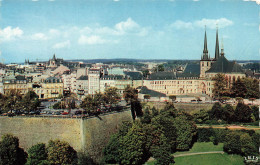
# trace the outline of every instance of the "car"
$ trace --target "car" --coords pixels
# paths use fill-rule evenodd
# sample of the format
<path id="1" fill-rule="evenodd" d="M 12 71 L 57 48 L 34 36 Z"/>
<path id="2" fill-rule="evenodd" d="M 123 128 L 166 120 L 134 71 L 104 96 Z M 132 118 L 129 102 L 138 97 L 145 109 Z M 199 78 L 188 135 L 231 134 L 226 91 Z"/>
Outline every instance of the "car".
<path id="1" fill-rule="evenodd" d="M 66 112 L 63 112 L 60 114 L 64 115 L 68 115 L 70 113 Z"/>

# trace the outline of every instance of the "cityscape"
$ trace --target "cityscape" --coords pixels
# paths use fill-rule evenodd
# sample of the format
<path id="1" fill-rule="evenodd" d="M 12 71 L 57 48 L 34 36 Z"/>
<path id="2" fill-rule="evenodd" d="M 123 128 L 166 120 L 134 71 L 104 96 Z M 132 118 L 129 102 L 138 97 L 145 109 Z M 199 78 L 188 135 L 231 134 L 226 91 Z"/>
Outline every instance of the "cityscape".
<path id="1" fill-rule="evenodd" d="M 203 165 L 210 164 L 247 164 L 259 164 L 260 131 L 259 118 L 260 94 L 259 90 L 260 72 L 259 45 L 259 1 L 249 0 L 234 1 L 230 0 L 201 0 L 137 1 L 113 0 L 107 2 L 102 0 L 98 1 L 24 0 L 0 0 L 0 13 L 0 56 L 0 164 L 21 165 L 50 165 L 73 164 L 77 165 L 94 164 L 159 164 L 163 165 L 174 164 L 180 165 L 185 164 Z M 10 8 L 15 9 L 11 13 Z"/>

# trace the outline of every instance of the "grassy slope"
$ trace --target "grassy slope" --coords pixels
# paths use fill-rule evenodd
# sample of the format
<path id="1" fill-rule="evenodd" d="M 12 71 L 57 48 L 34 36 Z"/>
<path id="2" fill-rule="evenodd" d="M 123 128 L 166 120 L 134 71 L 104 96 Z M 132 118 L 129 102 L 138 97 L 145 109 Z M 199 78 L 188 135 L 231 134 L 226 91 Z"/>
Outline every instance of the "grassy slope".
<path id="1" fill-rule="evenodd" d="M 219 164 L 228 165 L 243 165 L 243 159 L 241 156 L 237 155 L 229 155 L 225 153 L 224 154 L 218 153 L 213 153 L 215 154 L 195 155 L 194 155 L 179 157 L 174 158 L 175 162 L 175 165 L 221 165 Z M 217 145 L 213 145 L 213 143 L 211 142 L 198 142 L 194 144 L 194 146 L 189 151 L 179 152 L 174 153 L 174 155 L 176 155 L 188 153 L 204 152 L 215 151 L 223 151 L 223 143 L 221 143 Z M 147 165 L 152 165 L 156 162 L 154 161 L 147 163 Z"/>
<path id="2" fill-rule="evenodd" d="M 177 152 L 173 154 L 175 155 L 187 153 L 201 152 L 216 151 L 223 151 L 223 143 L 219 143 L 218 145 L 213 145 L 213 143 L 211 142 L 198 142 L 194 144 L 192 148 L 189 151 Z"/>
<path id="3" fill-rule="evenodd" d="M 194 155 L 182 157 L 178 157 L 174 159 L 175 161 L 175 165 L 222 165 L 243 165 L 243 159 L 241 156 L 237 155 L 229 155 L 225 153 L 226 154 L 212 154 L 198 155 Z"/>

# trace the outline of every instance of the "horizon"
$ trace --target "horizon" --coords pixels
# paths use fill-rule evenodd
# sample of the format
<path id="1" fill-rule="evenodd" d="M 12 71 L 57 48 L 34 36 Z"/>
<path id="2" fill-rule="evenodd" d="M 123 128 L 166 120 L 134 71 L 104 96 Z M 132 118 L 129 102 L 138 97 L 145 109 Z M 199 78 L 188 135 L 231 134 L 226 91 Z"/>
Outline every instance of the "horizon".
<path id="1" fill-rule="evenodd" d="M 138 1 L 116 0 L 100 0 L 96 1 L 90 0 L 85 1 L 81 0 L 74 1 L 62 0 L 14 0 L 10 1 L 4 0 L 0 0 L 0 19 L 1 23 L 0 30 L 0 60 L 6 63 L 22 63 L 26 59 L 33 61 L 46 61 L 52 58 L 53 54 L 65 60 L 73 60 L 116 59 L 161 60 L 200 60 L 203 49 L 205 28 L 206 27 L 209 54 L 213 57 L 215 52 L 216 32 L 216 23 L 218 27 L 220 46 L 223 43 L 226 58 L 231 61 L 252 60 L 259 60 L 259 51 L 260 35 L 259 37 L 260 6 L 255 2 L 248 0 L 190 0 L 182 1 L 178 0 L 152 1 L 144 0 Z"/>

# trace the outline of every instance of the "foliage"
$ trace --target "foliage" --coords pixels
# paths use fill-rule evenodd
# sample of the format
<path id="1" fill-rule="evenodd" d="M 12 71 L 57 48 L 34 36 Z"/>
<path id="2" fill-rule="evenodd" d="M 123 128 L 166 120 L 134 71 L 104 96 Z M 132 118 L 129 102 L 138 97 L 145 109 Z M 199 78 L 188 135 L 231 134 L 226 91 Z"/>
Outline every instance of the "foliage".
<path id="1" fill-rule="evenodd" d="M 46 147 L 44 143 L 40 143 L 38 144 L 37 144 L 31 147 L 28 151 L 28 158 L 26 164 L 27 165 L 48 165 L 50 164 L 47 159 L 47 152 Z"/>
<path id="2" fill-rule="evenodd" d="M 6 134 L 2 136 L 2 140 L 0 142 L 0 164 L 3 165 L 24 165 L 26 162 L 27 154 L 23 149 L 19 147 L 19 139 L 16 137 L 10 134 Z"/>
<path id="3" fill-rule="evenodd" d="M 247 79 L 246 77 L 242 79 L 242 81 L 246 89 L 245 98 L 255 98 L 259 99 L 260 95 L 259 90 L 259 80 L 250 78 L 248 77 Z"/>
<path id="4" fill-rule="evenodd" d="M 130 101 L 131 107 L 131 112 L 133 120 L 135 120 L 136 116 L 139 117 L 141 117 L 143 115 L 141 103 L 138 100 L 138 91 L 135 89 L 128 86 L 127 86 L 124 91 L 123 96 L 123 97 L 126 101 L 128 104 Z"/>
<path id="5" fill-rule="evenodd" d="M 148 69 L 144 70 L 142 72 L 144 78 L 147 78 L 148 75 L 150 75 L 150 73 Z"/>
<path id="6" fill-rule="evenodd" d="M 119 150 L 121 157 L 120 164 L 143 164 L 146 160 L 144 161 L 143 157 L 144 153 L 145 139 L 145 135 L 140 126 L 140 125 L 135 123 L 129 130 L 126 136 L 122 137 L 120 140 L 120 145 L 121 145 Z"/>
<path id="7" fill-rule="evenodd" d="M 216 102 L 213 106 L 211 110 L 209 111 L 209 115 L 210 119 L 218 119 L 216 120 L 221 119 L 222 119 L 223 108 L 222 108 L 220 103 L 218 102 Z"/>
<path id="8" fill-rule="evenodd" d="M 208 119 L 209 121 L 209 115 L 207 111 L 203 109 L 193 115 L 194 117 L 195 122 L 198 123 L 205 123 Z"/>
<path id="9" fill-rule="evenodd" d="M 252 106 L 251 108 L 256 121 L 260 120 L 259 119 L 259 108 L 256 106 Z"/>
<path id="10" fill-rule="evenodd" d="M 94 96 L 88 95 L 85 97 L 80 106 L 82 108 L 88 112 L 88 113 L 93 114 L 97 114 L 98 111 L 97 110 L 102 106 L 100 105 L 104 104 L 104 95 L 100 93 L 96 93 Z"/>
<path id="11" fill-rule="evenodd" d="M 145 94 L 144 97 L 145 100 L 148 100 L 152 97 L 148 94 Z"/>
<path id="12" fill-rule="evenodd" d="M 148 124 L 151 123 L 151 119 L 152 117 L 148 108 L 147 107 L 144 111 L 144 113 L 141 119 L 141 122 L 144 123 Z"/>
<path id="13" fill-rule="evenodd" d="M 158 165 L 169 165 L 170 163 L 174 163 L 174 159 L 172 155 L 171 154 L 171 149 L 169 145 L 167 143 L 167 138 L 163 135 L 165 134 L 161 134 L 160 138 L 160 142 L 159 145 L 153 146 L 152 150 L 151 151 L 153 156 L 156 160 L 155 164 Z"/>
<path id="14" fill-rule="evenodd" d="M 225 152 L 235 154 L 240 154 L 241 150 L 240 134 L 238 132 L 233 131 L 229 133 L 228 133 L 225 138 L 226 138 L 226 139 L 224 143 L 224 147 L 223 148 Z"/>
<path id="15" fill-rule="evenodd" d="M 251 120 L 251 115 L 252 111 L 251 108 L 247 105 L 240 103 L 238 103 L 236 108 L 235 111 L 236 120 L 239 122 L 250 122 Z"/>
<path id="16" fill-rule="evenodd" d="M 225 75 L 223 74 L 218 74 L 212 79 L 215 81 L 213 90 L 213 94 L 215 98 L 220 98 L 221 96 L 225 96 L 225 93 L 227 93 L 226 84 L 227 86 L 227 80 L 225 79 Z"/>
<path id="17" fill-rule="evenodd" d="M 188 120 L 186 116 L 182 115 L 178 116 L 174 119 L 174 125 L 177 131 L 176 134 L 177 134 L 176 145 L 176 149 L 179 150 L 188 150 L 192 144 L 193 138 L 196 134 L 196 126 L 194 122 L 190 120 Z M 184 130 L 186 131 L 183 131 Z"/>
<path id="18" fill-rule="evenodd" d="M 234 117 L 235 113 L 235 112 L 232 106 L 228 104 L 227 103 L 223 109 L 223 112 L 222 119 L 229 122 L 229 123 L 233 121 L 235 121 L 235 115 Z"/>
<path id="19" fill-rule="evenodd" d="M 106 88 L 104 94 L 104 98 L 106 102 L 106 103 L 110 104 L 114 104 L 118 103 L 119 99 L 120 101 L 120 96 L 117 91 L 118 89 L 115 87 L 109 87 L 111 88 Z"/>
<path id="20" fill-rule="evenodd" d="M 169 98 L 173 101 L 177 100 L 176 99 L 176 96 L 174 95 L 170 95 Z"/>
<path id="21" fill-rule="evenodd" d="M 77 158 L 77 154 L 76 152 L 67 142 L 58 140 L 50 140 L 48 144 L 47 150 L 48 152 L 48 161 L 52 164 L 56 165 L 61 164 L 76 164 Z"/>
<path id="22" fill-rule="evenodd" d="M 137 90 L 129 86 L 127 86 L 124 91 L 123 96 L 123 97 L 126 101 L 127 103 L 137 100 L 138 96 Z"/>
<path id="23" fill-rule="evenodd" d="M 246 93 L 247 93 L 247 89 L 244 83 L 244 81 L 243 83 L 239 77 L 235 82 L 233 82 L 231 90 L 233 98 L 234 97 L 240 97 L 244 98 Z"/>

